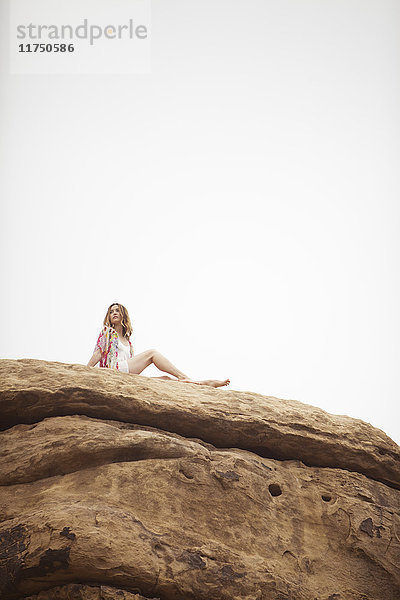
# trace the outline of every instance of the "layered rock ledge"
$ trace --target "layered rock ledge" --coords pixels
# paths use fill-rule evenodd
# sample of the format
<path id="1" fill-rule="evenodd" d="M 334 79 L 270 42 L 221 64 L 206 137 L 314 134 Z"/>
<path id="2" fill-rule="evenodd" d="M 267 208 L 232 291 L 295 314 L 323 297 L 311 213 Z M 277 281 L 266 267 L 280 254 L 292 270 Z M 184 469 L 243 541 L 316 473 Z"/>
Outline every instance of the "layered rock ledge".
<path id="1" fill-rule="evenodd" d="M 165 381 L 76 365 L 24 359 L 0 361 L 0 598 L 7 600 L 136 600 L 155 598 L 162 600 L 394 600 L 400 598 L 400 448 L 381 431 L 359 420 L 333 415 L 303 403 L 242 392 Z"/>

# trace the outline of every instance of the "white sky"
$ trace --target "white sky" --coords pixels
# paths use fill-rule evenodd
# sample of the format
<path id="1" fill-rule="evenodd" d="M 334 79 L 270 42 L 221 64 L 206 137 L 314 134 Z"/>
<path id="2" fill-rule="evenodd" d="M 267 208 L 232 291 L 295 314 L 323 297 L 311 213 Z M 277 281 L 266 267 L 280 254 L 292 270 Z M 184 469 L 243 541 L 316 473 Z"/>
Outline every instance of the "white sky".
<path id="1" fill-rule="evenodd" d="M 0 177 L 1 207 L 1 358 L 29 358 L 86 364 L 91 356 L 108 305 L 116 300 L 128 307 L 135 331 L 131 339 L 136 353 L 155 347 L 192 378 L 230 377 L 230 388 L 297 400 L 368 421 L 400 443 L 399 401 L 400 383 L 399 157 L 400 123 L 400 3 L 396 0 L 218 0 L 151 1 L 152 72 L 144 75 L 9 75 L 7 51 L 7 0 L 0 0 L 2 29 Z M 144 375 L 161 374 L 151 367 Z"/>

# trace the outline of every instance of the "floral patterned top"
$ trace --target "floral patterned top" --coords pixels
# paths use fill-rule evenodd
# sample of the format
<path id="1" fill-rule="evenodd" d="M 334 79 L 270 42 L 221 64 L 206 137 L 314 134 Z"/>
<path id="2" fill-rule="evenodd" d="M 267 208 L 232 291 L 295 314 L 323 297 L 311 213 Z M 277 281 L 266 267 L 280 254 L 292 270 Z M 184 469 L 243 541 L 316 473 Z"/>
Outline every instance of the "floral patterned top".
<path id="1" fill-rule="evenodd" d="M 100 367 L 109 368 L 113 368 L 119 370 L 118 361 L 118 343 L 119 339 L 116 331 L 112 327 L 104 326 L 98 337 L 94 351 L 100 350 L 101 354 L 100 363 Z M 130 357 L 133 358 L 133 348 L 129 339 L 130 349 Z"/>

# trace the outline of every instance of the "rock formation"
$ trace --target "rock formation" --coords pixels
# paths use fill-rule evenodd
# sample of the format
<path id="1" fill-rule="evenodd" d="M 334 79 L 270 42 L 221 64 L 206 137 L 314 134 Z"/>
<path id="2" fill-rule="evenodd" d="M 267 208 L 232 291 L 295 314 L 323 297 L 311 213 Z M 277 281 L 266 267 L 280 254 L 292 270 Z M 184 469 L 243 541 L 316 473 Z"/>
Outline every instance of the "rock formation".
<path id="1" fill-rule="evenodd" d="M 400 448 L 382 432 L 359 420 L 329 414 L 320 409 L 298 402 L 235 391 L 162 380 L 76 365 L 25 359 L 0 361 L 0 599 L 9 600 L 190 600 L 399 600 L 400 596 Z"/>

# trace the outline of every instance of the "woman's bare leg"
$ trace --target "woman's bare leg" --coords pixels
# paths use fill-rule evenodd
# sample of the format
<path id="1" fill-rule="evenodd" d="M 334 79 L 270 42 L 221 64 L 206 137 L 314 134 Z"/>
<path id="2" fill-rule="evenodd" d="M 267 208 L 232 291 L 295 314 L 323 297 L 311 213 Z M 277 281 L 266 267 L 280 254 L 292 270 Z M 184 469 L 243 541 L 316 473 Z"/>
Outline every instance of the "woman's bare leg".
<path id="1" fill-rule="evenodd" d="M 201 385 L 207 385 L 213 387 L 221 387 L 229 384 L 230 383 L 229 379 L 223 380 L 213 380 L 195 381 L 191 379 L 181 371 L 174 366 L 168 359 L 155 349 L 151 349 L 141 353 L 128 360 L 129 373 L 139 374 L 152 363 L 160 370 L 176 377 L 179 381 Z M 159 379 L 170 379 L 169 377 L 163 376 Z"/>
<path id="2" fill-rule="evenodd" d="M 161 353 L 154 349 L 152 349 L 141 353 L 128 360 L 129 373 L 139 374 L 152 363 L 160 370 L 174 376 L 179 380 L 190 380 L 188 376 L 178 369 L 165 357 Z"/>

